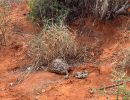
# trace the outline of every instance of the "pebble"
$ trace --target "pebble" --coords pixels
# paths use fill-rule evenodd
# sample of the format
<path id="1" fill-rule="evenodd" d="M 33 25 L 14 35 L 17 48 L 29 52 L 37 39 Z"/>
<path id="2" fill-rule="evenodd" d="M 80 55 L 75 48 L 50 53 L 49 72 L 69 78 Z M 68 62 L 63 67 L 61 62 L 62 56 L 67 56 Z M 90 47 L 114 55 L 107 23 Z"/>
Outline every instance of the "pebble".
<path id="1" fill-rule="evenodd" d="M 10 83 L 10 86 L 13 86 L 13 83 Z"/>

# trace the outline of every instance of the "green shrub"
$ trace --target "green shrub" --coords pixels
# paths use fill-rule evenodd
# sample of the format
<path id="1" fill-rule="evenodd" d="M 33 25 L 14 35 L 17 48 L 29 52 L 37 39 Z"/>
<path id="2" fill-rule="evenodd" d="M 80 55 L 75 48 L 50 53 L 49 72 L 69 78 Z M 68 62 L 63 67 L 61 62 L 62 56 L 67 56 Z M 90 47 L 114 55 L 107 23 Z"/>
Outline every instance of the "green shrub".
<path id="1" fill-rule="evenodd" d="M 41 20 L 46 18 L 54 22 L 60 21 L 58 20 L 61 19 L 65 19 L 66 24 L 67 23 L 70 23 L 77 19 L 78 18 L 88 17 L 90 16 L 96 18 L 98 20 L 110 20 L 117 17 L 119 15 L 127 15 L 130 13 L 126 11 L 128 10 L 129 4 L 128 0 L 30 0 L 29 4 L 31 9 L 30 16 L 31 16 L 33 20 L 40 20 L 40 22 L 45 23 Z"/>
<path id="2" fill-rule="evenodd" d="M 29 17 L 33 20 L 35 20 L 42 24 L 45 22 L 45 19 L 49 20 L 49 21 L 57 23 L 58 22 L 61 20 L 63 20 L 65 15 L 66 15 L 67 11 L 65 7 L 66 6 L 61 5 L 58 1 L 59 0 L 29 0 L 29 6 L 31 10 L 30 13 Z"/>

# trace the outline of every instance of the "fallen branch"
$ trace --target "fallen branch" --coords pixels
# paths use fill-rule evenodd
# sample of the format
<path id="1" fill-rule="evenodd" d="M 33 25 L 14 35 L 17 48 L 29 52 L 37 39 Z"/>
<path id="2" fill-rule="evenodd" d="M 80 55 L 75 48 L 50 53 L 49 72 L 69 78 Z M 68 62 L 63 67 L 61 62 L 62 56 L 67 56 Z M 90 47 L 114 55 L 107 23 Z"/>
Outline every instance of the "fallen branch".
<path id="1" fill-rule="evenodd" d="M 89 89 L 90 94 L 91 93 L 95 93 L 95 91 L 100 90 L 104 90 L 108 89 L 122 85 L 125 83 L 129 83 L 130 81 L 129 79 L 128 81 L 119 83 L 120 84 L 115 84 L 103 87 L 95 89 Z"/>

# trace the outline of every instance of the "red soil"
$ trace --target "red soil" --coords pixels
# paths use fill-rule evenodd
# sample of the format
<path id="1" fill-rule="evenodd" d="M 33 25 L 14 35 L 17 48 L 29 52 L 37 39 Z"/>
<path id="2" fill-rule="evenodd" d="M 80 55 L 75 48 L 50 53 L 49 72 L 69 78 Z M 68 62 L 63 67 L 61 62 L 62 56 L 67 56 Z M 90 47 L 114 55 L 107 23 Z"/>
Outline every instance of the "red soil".
<path id="1" fill-rule="evenodd" d="M 111 76 L 110 74 L 112 70 L 112 67 L 116 67 L 112 64 L 111 59 L 111 57 L 116 51 L 121 50 L 130 46 L 130 42 L 127 39 L 128 35 L 126 35 L 125 31 L 122 31 L 118 28 L 124 27 L 129 19 L 123 16 L 116 20 L 116 21 L 104 23 L 98 23 L 98 25 L 92 26 L 92 22 L 91 20 L 87 20 L 86 22 L 86 26 L 94 30 L 95 34 L 98 35 L 99 40 L 103 40 L 104 41 L 103 45 L 101 45 L 103 49 L 103 53 L 100 57 L 99 59 L 104 62 L 99 65 L 87 64 L 86 64 L 79 66 L 78 66 L 74 69 L 72 73 L 79 71 L 88 70 L 88 72 L 90 72 L 89 76 L 85 79 L 76 79 L 71 76 L 69 80 L 64 80 L 62 76 L 47 72 L 41 71 L 34 72 L 29 74 L 29 76 L 25 78 L 22 82 L 15 85 L 14 85 L 18 78 L 23 75 L 21 71 L 16 69 L 19 69 L 19 67 L 23 67 L 27 65 L 28 62 L 30 62 L 26 56 L 25 57 L 27 46 L 27 41 L 31 39 L 35 34 L 36 33 L 38 33 L 39 28 L 35 24 L 28 20 L 26 14 L 28 13 L 29 9 L 27 6 L 27 2 L 24 2 L 19 5 L 15 4 L 12 4 L 12 9 L 10 9 L 10 12 L 7 18 L 7 19 L 11 19 L 8 25 L 8 30 L 6 34 L 6 39 L 7 45 L 5 48 L 3 45 L 0 51 L 0 100 L 115 100 L 115 96 L 113 95 L 108 94 L 102 95 L 98 93 L 91 93 L 88 91 L 92 88 L 97 88 L 108 85 L 112 84 L 111 81 Z M 77 39 L 79 42 L 83 42 L 87 44 L 93 44 L 93 41 L 88 41 L 88 38 L 84 36 Z"/>

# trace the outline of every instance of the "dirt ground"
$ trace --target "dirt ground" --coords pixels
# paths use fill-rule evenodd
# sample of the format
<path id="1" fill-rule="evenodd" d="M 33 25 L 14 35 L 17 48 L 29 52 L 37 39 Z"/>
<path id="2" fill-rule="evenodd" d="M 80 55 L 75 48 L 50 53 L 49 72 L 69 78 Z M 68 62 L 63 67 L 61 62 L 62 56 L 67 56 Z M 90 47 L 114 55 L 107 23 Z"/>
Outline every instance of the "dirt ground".
<path id="1" fill-rule="evenodd" d="M 87 78 L 83 79 L 75 79 L 71 74 L 69 79 L 65 80 L 62 75 L 58 75 L 53 73 L 51 73 L 44 71 L 38 71 L 31 73 L 26 77 L 25 75 L 24 69 L 30 61 L 26 56 L 27 45 L 27 41 L 31 39 L 34 35 L 38 33 L 40 29 L 36 24 L 27 19 L 27 13 L 30 12 L 26 2 L 21 2 L 23 3 L 17 4 L 13 3 L 6 19 L 10 19 L 7 26 L 6 39 L 6 46 L 1 46 L 0 53 L 0 100 L 115 100 L 116 95 L 109 94 L 91 93 L 90 90 L 92 88 L 99 88 L 103 86 L 111 85 L 112 84 L 111 80 L 111 76 L 112 68 L 116 66 L 115 62 L 120 58 L 116 54 L 119 50 L 122 51 L 130 46 L 129 36 L 126 32 L 127 29 L 124 28 L 130 20 L 128 17 L 121 16 L 117 19 L 113 21 L 110 21 L 106 23 L 98 23 L 94 24 L 90 19 L 86 21 L 86 26 L 95 31 L 91 34 L 95 37 L 93 38 L 88 37 L 89 34 L 77 38 L 77 41 L 84 43 L 87 45 L 93 45 L 98 41 L 94 41 L 94 38 L 100 40 L 101 45 L 97 48 L 101 48 L 103 50 L 101 55 L 97 58 L 103 63 L 98 64 L 94 64 L 88 63 L 76 66 L 72 73 L 79 71 L 87 70 L 90 73 Z M 71 25 L 74 29 L 78 26 L 75 25 Z M 128 84 L 128 88 L 130 88 L 130 84 Z"/>

